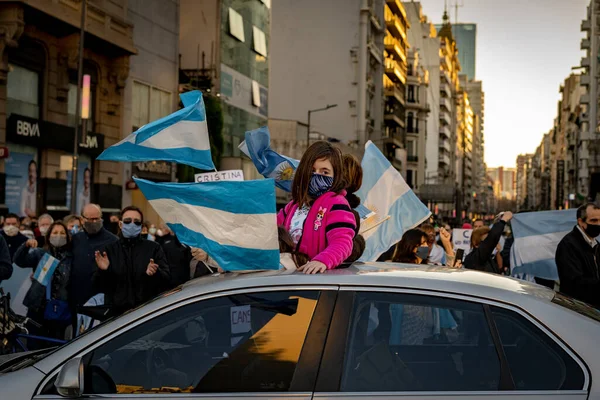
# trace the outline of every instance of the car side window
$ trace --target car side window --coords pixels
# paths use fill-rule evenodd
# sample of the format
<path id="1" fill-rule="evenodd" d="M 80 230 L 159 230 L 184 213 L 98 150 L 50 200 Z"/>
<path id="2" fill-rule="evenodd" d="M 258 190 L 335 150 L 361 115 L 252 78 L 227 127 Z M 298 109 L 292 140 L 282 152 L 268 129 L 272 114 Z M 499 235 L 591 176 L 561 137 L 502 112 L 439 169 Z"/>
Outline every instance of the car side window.
<path id="1" fill-rule="evenodd" d="M 393 293 L 357 292 L 355 298 L 351 316 L 340 391 L 347 392 L 415 391 L 487 391 L 498 390 L 500 378 L 500 362 L 483 309 L 482 304 L 430 296 Z"/>
<path id="2" fill-rule="evenodd" d="M 550 337 L 524 317 L 513 311 L 497 307 L 491 307 L 504 352 L 511 371 L 516 390 L 582 390 L 585 379 L 583 370 L 573 358 Z"/>
<path id="3" fill-rule="evenodd" d="M 84 380 L 84 394 L 114 394 L 244 392 L 288 391 L 319 296 L 319 291 L 286 291 L 234 295 L 200 301 L 163 314 L 128 331 L 97 348 L 85 357 Z"/>

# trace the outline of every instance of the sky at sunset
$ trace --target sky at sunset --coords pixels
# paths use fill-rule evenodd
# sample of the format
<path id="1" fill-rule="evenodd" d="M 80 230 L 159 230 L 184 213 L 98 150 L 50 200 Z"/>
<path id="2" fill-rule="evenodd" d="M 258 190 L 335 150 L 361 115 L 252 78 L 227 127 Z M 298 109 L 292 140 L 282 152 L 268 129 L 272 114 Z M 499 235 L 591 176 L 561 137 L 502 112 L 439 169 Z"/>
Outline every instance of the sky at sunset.
<path id="1" fill-rule="evenodd" d="M 489 167 L 514 166 L 518 154 L 534 152 L 544 134 L 550 130 L 557 113 L 557 102 L 560 98 L 559 87 L 566 77 L 572 72 L 571 67 L 580 65 L 580 59 L 585 55 L 579 46 L 584 33 L 580 31 L 580 24 L 585 17 L 588 0 L 458 0 L 458 22 L 477 24 L 477 43 L 476 78 L 482 81 L 485 94 L 485 159 Z M 444 9 L 444 0 L 422 0 L 423 11 L 432 23 L 441 23 Z M 451 22 L 455 22 L 455 0 L 448 0 Z"/>

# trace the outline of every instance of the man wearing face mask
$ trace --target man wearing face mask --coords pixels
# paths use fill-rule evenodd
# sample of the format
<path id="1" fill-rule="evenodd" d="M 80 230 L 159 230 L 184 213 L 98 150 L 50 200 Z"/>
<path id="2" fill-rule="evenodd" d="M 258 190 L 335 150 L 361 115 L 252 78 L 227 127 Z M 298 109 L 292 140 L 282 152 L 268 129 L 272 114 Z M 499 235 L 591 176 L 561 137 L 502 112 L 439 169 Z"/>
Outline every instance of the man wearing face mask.
<path id="1" fill-rule="evenodd" d="M 107 245 L 117 242 L 118 238 L 103 227 L 102 211 L 99 205 L 95 204 L 89 204 L 84 207 L 82 214 L 83 224 L 83 230 L 73 236 L 73 263 L 74 267 L 71 275 L 69 293 L 72 308 L 83 305 L 93 296 L 98 293 L 93 290 L 92 279 L 96 268 L 95 256 L 96 251 L 104 251 Z"/>
<path id="2" fill-rule="evenodd" d="M 0 233 L 3 237 L 9 249 L 11 261 L 14 259 L 14 255 L 19 247 L 29 239 L 25 235 L 21 234 L 19 229 L 20 225 L 19 218 L 16 214 L 10 214 L 6 215 L 3 228 Z"/>
<path id="3" fill-rule="evenodd" d="M 46 239 L 46 235 L 50 227 L 54 222 L 53 218 L 48 214 L 42 214 L 38 219 L 38 227 L 35 231 L 40 233 L 36 235 L 35 239 L 37 242 L 39 248 L 43 248 L 45 244 Z"/>
<path id="4" fill-rule="evenodd" d="M 97 267 L 93 280 L 97 291 L 105 294 L 105 304 L 110 305 L 112 315 L 118 315 L 151 299 L 170 287 L 170 272 L 163 249 L 158 243 L 141 238 L 143 215 L 140 209 L 134 206 L 130 206 L 122 209 L 121 216 L 119 241 L 109 244 L 104 252 L 96 251 L 95 256 Z"/>
<path id="5" fill-rule="evenodd" d="M 12 262 L 7 244 L 3 236 L 0 236 L 0 284 L 4 280 L 8 280 L 12 276 L 13 270 Z"/>
<path id="6" fill-rule="evenodd" d="M 589 203 L 577 209 L 577 224 L 573 230 L 562 239 L 557 248 L 555 260 L 560 281 L 560 291 L 574 298 L 588 303 L 595 307 L 600 307 L 600 247 L 598 240 L 600 233 L 600 207 L 593 203 Z"/>
<path id="7" fill-rule="evenodd" d="M 484 227 L 474 230 L 471 237 L 471 251 L 466 257 L 463 264 L 465 268 L 477 270 L 491 273 L 502 274 L 504 273 L 502 266 L 498 264 L 496 255 L 499 250 L 499 242 L 507 223 L 511 220 L 513 216 L 512 212 L 503 212 L 498 221 L 493 224 L 492 228 Z"/>

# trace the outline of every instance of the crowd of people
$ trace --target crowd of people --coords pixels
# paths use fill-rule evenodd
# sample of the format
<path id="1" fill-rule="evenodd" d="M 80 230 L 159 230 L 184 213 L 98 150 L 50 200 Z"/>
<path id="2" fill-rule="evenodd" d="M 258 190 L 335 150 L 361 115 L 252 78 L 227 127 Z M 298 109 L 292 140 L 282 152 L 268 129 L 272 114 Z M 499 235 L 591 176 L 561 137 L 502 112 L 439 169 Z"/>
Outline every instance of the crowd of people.
<path id="1" fill-rule="evenodd" d="M 42 325 L 44 334 L 59 339 L 77 334 L 68 328 L 78 329 L 76 317 L 79 308 L 101 293 L 112 315 L 118 315 L 149 300 L 164 291 L 182 284 L 191 279 L 223 270 L 204 250 L 183 245 L 166 224 L 157 225 L 145 220 L 142 210 L 134 206 L 129 206 L 105 219 L 100 205 L 87 204 L 80 215 L 70 215 L 57 222 L 48 214 L 20 218 L 12 213 L 4 217 L 0 234 L 0 281 L 10 279 L 14 266 L 30 270 L 32 283 L 23 301 L 28 310 L 28 316 Z M 362 167 L 354 156 L 345 154 L 327 141 L 313 143 L 304 154 L 294 176 L 290 202 L 277 214 L 277 219 L 282 268 L 291 268 L 309 274 L 320 273 L 352 263 L 360 258 L 365 248 L 365 240 L 360 233 L 361 219 L 356 209 L 362 202 L 356 195 L 362 184 Z M 482 219 L 462 227 L 473 230 L 468 251 L 457 251 L 452 244 L 452 228 L 447 221 L 429 221 L 418 227 L 405 232 L 401 240 L 380 257 L 380 261 L 433 265 L 477 270 L 497 274 L 510 274 L 510 251 L 513 241 L 509 224 L 514 214 L 508 211 L 500 214 L 488 227 Z M 600 209 L 591 204 L 578 213 L 578 227 L 562 241 L 557 253 L 557 263 L 564 291 L 569 294 L 580 294 L 583 286 L 583 299 L 600 306 L 600 275 L 598 265 L 600 247 L 594 239 L 600 232 Z M 35 278 L 36 272 L 50 257 L 58 263 L 47 285 Z"/>

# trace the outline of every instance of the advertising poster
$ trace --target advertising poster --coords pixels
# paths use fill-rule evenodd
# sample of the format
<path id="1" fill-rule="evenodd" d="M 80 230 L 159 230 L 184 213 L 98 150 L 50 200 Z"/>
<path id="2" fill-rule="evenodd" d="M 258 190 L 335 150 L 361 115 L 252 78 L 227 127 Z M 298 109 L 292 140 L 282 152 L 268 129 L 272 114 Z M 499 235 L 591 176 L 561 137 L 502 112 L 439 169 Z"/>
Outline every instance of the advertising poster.
<path id="1" fill-rule="evenodd" d="M 83 207 L 91 202 L 91 183 L 92 173 L 89 161 L 83 160 L 79 160 L 78 165 L 76 207 L 77 213 L 80 214 Z M 70 208 L 71 202 L 71 171 L 67 171 L 67 202 L 66 207 Z"/>
<path id="2" fill-rule="evenodd" d="M 28 214 L 31 216 L 36 214 L 37 178 L 37 165 L 34 159 L 34 154 L 30 153 L 11 151 L 9 158 L 5 159 L 6 182 L 6 197 L 5 201 L 8 208 L 9 212 L 24 216 Z"/>
<path id="3" fill-rule="evenodd" d="M 458 249 L 463 249 L 467 255 L 470 251 L 470 249 L 472 230 L 470 229 L 453 229 L 452 236 L 453 246 L 455 251 Z"/>

